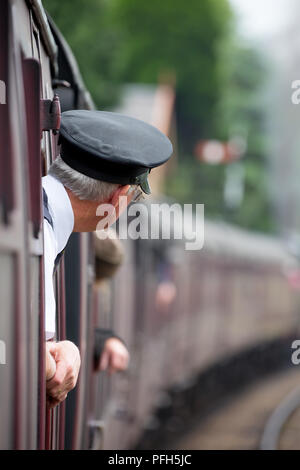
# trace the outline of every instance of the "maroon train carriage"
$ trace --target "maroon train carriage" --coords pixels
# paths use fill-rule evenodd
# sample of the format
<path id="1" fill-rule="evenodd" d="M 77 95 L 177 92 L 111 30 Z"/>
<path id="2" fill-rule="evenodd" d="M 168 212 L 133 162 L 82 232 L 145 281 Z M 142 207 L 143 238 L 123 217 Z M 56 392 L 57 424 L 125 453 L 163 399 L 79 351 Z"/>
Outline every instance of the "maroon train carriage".
<path id="1" fill-rule="evenodd" d="M 199 251 L 186 251 L 184 241 L 171 244 L 163 240 L 150 240 L 126 241 L 127 259 L 113 282 L 113 292 L 119 293 L 113 297 L 112 314 L 114 325 L 130 345 L 132 360 L 128 373 L 124 376 L 114 377 L 114 387 L 104 405 L 95 412 L 102 425 L 102 440 L 94 440 L 102 448 L 118 448 L 124 449 L 134 447 L 143 433 L 149 429 L 159 427 L 153 412 L 170 405 L 170 391 L 188 386 L 199 376 L 227 358 L 241 356 L 248 351 L 258 351 L 259 361 L 264 362 L 264 354 L 273 354 L 274 344 L 288 344 L 287 355 L 289 355 L 290 338 L 296 338 L 299 331 L 299 293 L 291 288 L 285 273 L 296 266 L 294 258 L 289 255 L 278 240 L 257 234 L 253 234 L 227 225 L 205 221 L 205 247 Z M 153 303 L 159 284 L 158 273 L 162 257 L 169 260 L 177 292 L 175 300 L 167 310 L 159 311 Z M 138 264 L 133 264 L 132 255 Z"/>

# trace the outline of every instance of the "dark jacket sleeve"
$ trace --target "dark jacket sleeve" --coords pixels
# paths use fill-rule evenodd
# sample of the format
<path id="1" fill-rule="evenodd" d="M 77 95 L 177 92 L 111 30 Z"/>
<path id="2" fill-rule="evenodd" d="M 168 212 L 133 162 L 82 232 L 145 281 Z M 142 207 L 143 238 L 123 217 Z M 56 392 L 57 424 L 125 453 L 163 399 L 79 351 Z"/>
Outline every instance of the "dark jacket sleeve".
<path id="1" fill-rule="evenodd" d="M 114 332 L 112 329 L 96 328 L 95 327 L 94 338 L 94 342 L 95 340 L 94 347 L 94 359 L 96 363 L 99 361 L 103 351 L 106 340 L 113 337 L 119 339 L 127 348 L 127 346 L 123 339 L 116 334 Z"/>

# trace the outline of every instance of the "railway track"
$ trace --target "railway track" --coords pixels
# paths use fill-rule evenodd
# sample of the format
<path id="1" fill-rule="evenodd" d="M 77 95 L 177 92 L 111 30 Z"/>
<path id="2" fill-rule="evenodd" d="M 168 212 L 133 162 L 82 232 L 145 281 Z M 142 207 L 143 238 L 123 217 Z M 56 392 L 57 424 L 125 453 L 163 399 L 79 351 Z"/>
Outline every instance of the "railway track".
<path id="1" fill-rule="evenodd" d="M 219 450 L 300 449 L 300 369 L 295 367 L 277 373 L 250 386 L 244 391 L 217 408 L 211 413 L 192 431 L 174 443 L 174 448 L 180 449 Z"/>
<path id="2" fill-rule="evenodd" d="M 298 386 L 286 396 L 283 399 L 275 409 L 267 421 L 262 437 L 260 445 L 261 450 L 299 450 L 300 446 L 300 386 Z"/>

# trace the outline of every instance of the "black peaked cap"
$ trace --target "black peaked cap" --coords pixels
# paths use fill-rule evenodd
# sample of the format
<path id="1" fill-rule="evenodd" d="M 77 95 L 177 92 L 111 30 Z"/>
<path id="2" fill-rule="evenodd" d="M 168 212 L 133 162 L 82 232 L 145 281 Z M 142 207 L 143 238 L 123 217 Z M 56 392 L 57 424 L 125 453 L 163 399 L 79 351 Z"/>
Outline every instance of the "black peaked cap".
<path id="1" fill-rule="evenodd" d="M 120 114 L 111 112 L 80 110 L 73 110 L 62 113 L 62 121 L 60 129 L 61 158 L 71 167 L 79 172 L 92 178 L 113 183 L 126 184 L 139 184 L 145 193 L 151 193 L 147 180 L 147 175 L 152 168 L 159 166 L 166 162 L 172 154 L 173 150 L 170 140 L 156 128 L 140 120 Z"/>

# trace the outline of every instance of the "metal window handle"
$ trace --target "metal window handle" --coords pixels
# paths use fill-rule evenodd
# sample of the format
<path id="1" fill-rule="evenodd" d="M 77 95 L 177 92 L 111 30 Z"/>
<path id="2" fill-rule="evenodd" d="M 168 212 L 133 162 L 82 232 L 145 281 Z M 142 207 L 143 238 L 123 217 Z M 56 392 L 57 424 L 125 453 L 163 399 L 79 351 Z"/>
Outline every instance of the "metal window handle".
<path id="1" fill-rule="evenodd" d="M 55 94 L 52 100 L 41 100 L 41 127 L 42 131 L 53 130 L 54 135 L 59 131 L 60 127 L 61 119 L 61 111 L 60 102 L 59 98 L 57 94 Z"/>
<path id="2" fill-rule="evenodd" d="M 104 420 L 90 420 L 88 423 L 89 428 L 91 428 L 93 432 L 94 431 L 92 439 L 91 450 L 101 450 L 103 446 L 105 424 Z"/>
<path id="3" fill-rule="evenodd" d="M 69 82 L 65 80 L 57 79 L 53 79 L 52 82 L 52 87 L 55 88 L 61 87 L 66 88 L 70 88 L 71 86 L 70 82 Z"/>

